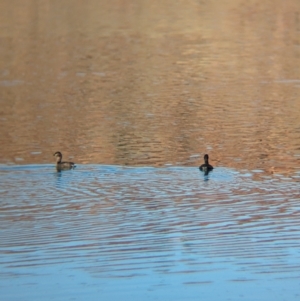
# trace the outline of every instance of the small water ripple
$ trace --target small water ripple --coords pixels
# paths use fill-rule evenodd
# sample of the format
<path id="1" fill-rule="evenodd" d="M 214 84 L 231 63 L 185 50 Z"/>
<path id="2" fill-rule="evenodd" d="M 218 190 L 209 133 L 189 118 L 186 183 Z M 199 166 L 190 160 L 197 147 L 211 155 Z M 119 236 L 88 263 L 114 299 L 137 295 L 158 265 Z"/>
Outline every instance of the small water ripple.
<path id="1" fill-rule="evenodd" d="M 52 166 L 29 166 L 1 166 L 1 182 L 0 187 L 2 191 L 0 215 L 1 278 L 11 278 L 14 272 L 24 268 L 33 272 L 39 267 L 48 268 L 52 266 L 68 265 L 71 270 L 82 270 L 98 278 L 121 278 L 150 277 L 153 273 L 159 275 L 181 275 L 183 284 L 195 283 L 187 276 L 193 274 L 197 283 L 211 283 L 214 277 L 223 271 L 227 271 L 228 275 L 224 279 L 228 281 L 256 281 L 267 272 L 275 279 L 285 274 L 289 277 L 297 277 L 300 265 L 300 232 L 298 220 L 300 216 L 299 189 L 293 180 L 282 180 L 277 176 L 258 181 L 252 179 L 253 171 L 247 174 L 224 168 L 215 169 L 206 179 L 197 168 L 177 167 L 162 168 L 79 165 L 76 170 L 57 173 Z"/>

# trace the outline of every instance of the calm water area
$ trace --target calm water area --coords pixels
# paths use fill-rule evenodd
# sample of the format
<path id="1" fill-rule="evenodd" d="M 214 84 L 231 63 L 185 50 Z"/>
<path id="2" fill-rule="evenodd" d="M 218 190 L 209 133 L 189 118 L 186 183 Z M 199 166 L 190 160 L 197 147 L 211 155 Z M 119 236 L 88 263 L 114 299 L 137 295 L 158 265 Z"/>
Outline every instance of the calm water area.
<path id="1" fill-rule="evenodd" d="M 296 0 L 155 1 L 93 0 L 32 1 L 0 1 L 0 301 L 77 300 L 213 300 L 236 300 L 289 301 L 300 300 L 300 2 Z M 75 161 L 77 166 L 75 170 L 56 172 L 53 153 L 61 150 L 66 161 Z M 198 170 L 206 152 L 215 169 L 206 176 Z"/>

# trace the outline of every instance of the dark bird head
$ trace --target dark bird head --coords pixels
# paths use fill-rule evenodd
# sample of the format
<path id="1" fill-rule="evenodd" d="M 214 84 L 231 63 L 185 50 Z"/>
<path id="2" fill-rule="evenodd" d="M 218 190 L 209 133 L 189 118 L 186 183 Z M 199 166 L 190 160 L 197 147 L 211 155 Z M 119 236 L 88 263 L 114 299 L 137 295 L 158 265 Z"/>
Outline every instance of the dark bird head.
<path id="1" fill-rule="evenodd" d="M 62 156 L 61 152 L 57 151 L 59 152 L 55 152 L 53 156 L 58 157 L 62 157 Z"/>
<path id="2" fill-rule="evenodd" d="M 56 158 L 56 162 L 59 163 L 60 163 L 62 159 L 62 155 L 61 152 L 57 151 L 59 152 L 55 152 L 53 156 L 57 157 Z"/>

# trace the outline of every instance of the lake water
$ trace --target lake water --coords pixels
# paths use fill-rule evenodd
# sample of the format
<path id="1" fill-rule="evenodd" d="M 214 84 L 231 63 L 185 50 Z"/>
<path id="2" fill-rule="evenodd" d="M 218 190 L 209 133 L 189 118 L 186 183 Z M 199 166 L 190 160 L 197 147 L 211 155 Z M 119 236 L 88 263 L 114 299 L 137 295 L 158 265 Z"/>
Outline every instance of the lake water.
<path id="1" fill-rule="evenodd" d="M 192 0 L 180 1 L 66 0 L 57 2 L 16 0 L 0 2 L 0 301 L 75 300 L 260 300 L 266 301 L 299 300 L 300 296 L 300 188 L 300 2 L 295 0 L 258 2 L 253 0 L 204 1 Z M 76 161 L 77 169 L 56 173 L 53 154 L 61 150 L 65 160 Z M 207 177 L 198 170 L 206 152 L 214 169 Z"/>
<path id="2" fill-rule="evenodd" d="M 300 242 L 300 231 L 299 224 L 300 212 L 299 173 L 290 178 L 278 176 L 264 177 L 257 181 L 252 177 L 260 171 L 244 172 L 220 167 L 205 177 L 197 168 L 185 167 L 168 167 L 164 168 L 80 165 L 75 170 L 58 173 L 52 165 L 24 165 L 8 167 L 1 166 L 0 184 L 1 192 L 1 273 L 1 294 L 3 300 L 116 300 L 122 299 L 139 300 L 230 300 L 299 300 Z"/>

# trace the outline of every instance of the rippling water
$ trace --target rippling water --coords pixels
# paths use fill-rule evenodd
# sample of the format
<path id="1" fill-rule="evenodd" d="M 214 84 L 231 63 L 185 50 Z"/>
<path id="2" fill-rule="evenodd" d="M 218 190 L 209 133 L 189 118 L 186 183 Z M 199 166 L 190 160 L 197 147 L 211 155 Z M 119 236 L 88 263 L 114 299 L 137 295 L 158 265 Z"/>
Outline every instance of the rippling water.
<path id="1" fill-rule="evenodd" d="M 264 176 L 258 181 L 254 179 L 259 170 L 239 172 L 233 169 L 218 168 L 205 177 L 197 168 L 181 167 L 152 168 L 91 165 L 79 165 L 76 170 L 59 173 L 51 165 L 25 165 L 21 166 L 0 166 L 1 195 L 0 208 L 1 230 L 0 234 L 1 258 L 0 264 L 1 294 L 3 300 L 87 300 L 117 300 L 121 298 L 133 300 L 198 300 L 202 298 L 213 300 L 299 300 L 300 242 L 300 231 L 299 226 L 300 210 L 299 173 L 290 178 L 281 176 Z"/>
<path id="2" fill-rule="evenodd" d="M 298 0 L 266 0 L 262 2 L 244 0 L 210 1 L 187 0 L 174 2 L 169 0 L 155 1 L 90 0 L 83 2 L 78 0 L 37 4 L 17 0 L 17 2 L 1 1 L 0 8 L 0 143 L 6 146 L 0 149 L 0 164 L 50 164 L 53 152 L 60 150 L 66 157 L 73 156 L 77 163 L 122 165 L 159 166 L 166 164 L 193 166 L 200 165 L 191 156 L 210 152 L 213 165 L 244 169 L 261 169 L 271 172 L 293 174 L 300 161 L 299 111 L 300 83 L 300 5 Z"/>
<path id="3" fill-rule="evenodd" d="M 265 301 L 300 300 L 299 188 L 300 174 L 300 0 L 294 0 L 158 1 L 88 0 L 38 1 L 4 0 L 0 2 L 0 295 L 1 301 L 80 300 L 261 300 Z M 53 165 L 53 154 L 56 150 L 79 165 L 74 171 L 57 173 Z M 205 153 L 209 153 L 214 170 L 206 177 L 197 169 Z"/>

